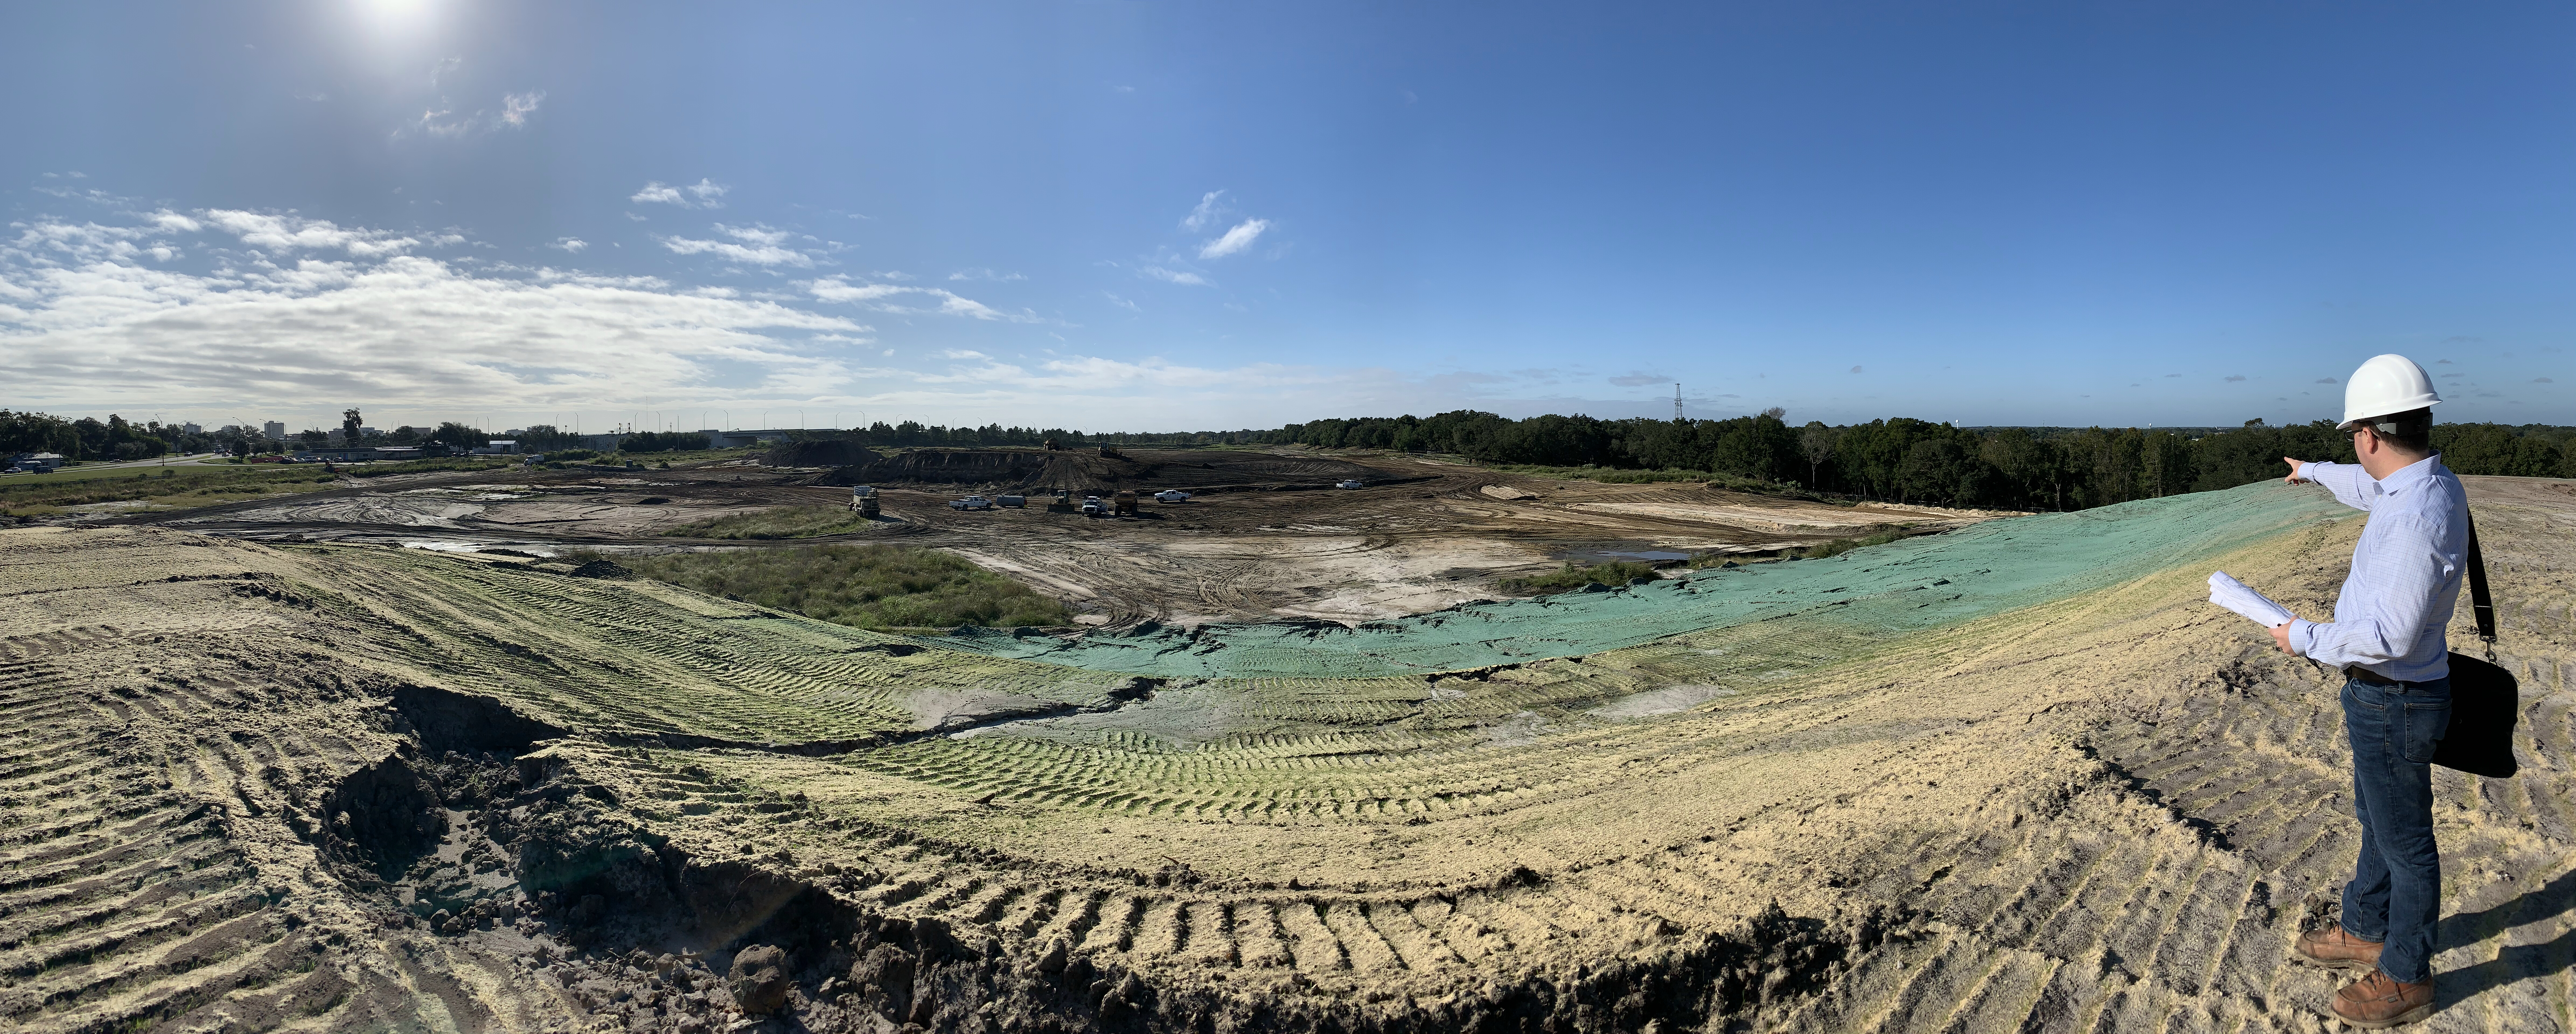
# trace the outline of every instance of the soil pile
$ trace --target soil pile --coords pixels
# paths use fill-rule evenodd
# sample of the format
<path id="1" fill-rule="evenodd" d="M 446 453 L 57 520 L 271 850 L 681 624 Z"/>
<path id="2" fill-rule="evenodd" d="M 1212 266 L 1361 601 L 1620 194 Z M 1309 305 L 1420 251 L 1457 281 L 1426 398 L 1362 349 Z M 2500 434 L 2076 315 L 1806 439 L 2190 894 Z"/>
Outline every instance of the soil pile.
<path id="1" fill-rule="evenodd" d="M 1099 671 L 935 648 L 629 579 L 571 577 L 551 564 L 339 545 L 253 545 L 155 529 L 0 531 L 0 1013 L 23 1030 L 272 1028 L 886 1031 L 1201 1030 L 2310 1030 L 2334 979 L 2285 958 L 2300 927 L 2326 921 L 2355 846 L 2331 683 L 2204 599 L 2207 568 L 2222 566 L 2305 614 L 2326 609 L 2360 523 L 2299 517 L 2182 563 L 2128 569 L 2066 595 L 1908 624 L 1842 621 L 1830 605 L 1536 662 L 1374 676 L 1185 677 Z M 2545 1031 L 2564 1016 L 2576 850 L 2569 539 L 2576 498 L 2478 478 L 2472 487 L 2528 730 L 2519 779 L 2436 778 L 2446 870 L 2439 1030 Z"/>

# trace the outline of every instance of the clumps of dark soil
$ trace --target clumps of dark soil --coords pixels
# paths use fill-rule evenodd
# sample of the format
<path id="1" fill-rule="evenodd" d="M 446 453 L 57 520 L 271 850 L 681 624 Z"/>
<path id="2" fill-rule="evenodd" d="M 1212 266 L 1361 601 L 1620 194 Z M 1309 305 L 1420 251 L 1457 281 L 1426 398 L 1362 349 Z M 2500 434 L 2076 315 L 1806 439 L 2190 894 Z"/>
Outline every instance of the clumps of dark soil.
<path id="1" fill-rule="evenodd" d="M 591 559 L 575 567 L 568 573 L 575 577 L 596 578 L 625 578 L 633 576 L 632 570 L 624 566 L 605 559 Z"/>
<path id="2" fill-rule="evenodd" d="M 1891 913 L 1820 919 L 1787 915 L 1776 905 L 1729 933 L 1688 935 L 1657 922 L 1633 953 L 1564 971 L 1534 970 L 1439 999 L 1361 1001 L 1298 983 L 1264 986 L 1207 980 L 1187 972 L 1135 971 L 1057 938 L 1041 940 L 1010 929 L 888 913 L 860 895 L 883 876 L 830 864 L 800 867 L 789 851 L 723 861 L 694 856 L 628 813 L 612 789 L 586 778 L 566 733 L 483 698 L 413 685 L 395 690 L 385 728 L 404 738 L 393 754 L 344 778 L 324 799 L 333 818 L 317 839 L 339 874 L 386 916 L 386 925 L 424 930 L 472 953 L 503 954 L 603 1023 L 692 1034 L 750 1028 L 816 1031 L 1030 1032 L 1251 1030 L 1416 1032 L 1734 1029 L 1727 1020 L 1766 1013 L 1827 984 L 1859 955 L 1904 932 Z"/>

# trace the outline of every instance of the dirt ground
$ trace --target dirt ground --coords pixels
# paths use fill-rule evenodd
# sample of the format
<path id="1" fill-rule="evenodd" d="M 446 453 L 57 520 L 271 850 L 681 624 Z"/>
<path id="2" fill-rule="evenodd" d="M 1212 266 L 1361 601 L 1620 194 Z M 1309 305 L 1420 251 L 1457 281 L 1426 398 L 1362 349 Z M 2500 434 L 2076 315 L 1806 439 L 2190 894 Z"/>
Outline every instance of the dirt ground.
<path id="1" fill-rule="evenodd" d="M 19 1029 L 761 1030 L 1914 1031 L 2313 1031 L 2336 978 L 2286 956 L 2301 926 L 2326 922 L 2355 848 L 2333 682 L 2203 599 L 2206 571 L 2220 566 L 2308 614 L 2328 608 L 2360 521 L 2320 521 L 2070 598 L 1897 637 L 1836 623 L 1837 608 L 1582 656 L 1454 673 L 1362 679 L 1159 680 L 946 651 L 560 563 L 331 543 L 257 542 L 148 526 L 0 531 L 0 1013 Z M 2567 1031 L 2576 938 L 2576 741 L 2570 735 L 2576 485 L 2470 478 L 2524 715 L 2515 780 L 2437 774 L 2445 899 L 2434 1031 Z M 1360 492 L 1322 496 L 1340 514 L 1415 513 Z M 600 486 L 615 506 L 641 508 L 637 486 Z"/>
<path id="2" fill-rule="evenodd" d="M 749 461 L 651 471 L 541 471 L 511 474 L 427 475 L 380 485 L 130 520 L 252 538 L 394 543 L 441 548 L 594 549 L 757 548 L 778 543 L 676 539 L 662 533 L 701 520 L 789 505 L 848 506 L 848 485 L 863 479 L 884 486 L 884 521 L 875 531 L 796 542 L 883 538 L 948 550 L 1072 602 L 1086 623 L 1109 627 L 1298 618 L 1356 622 L 1429 611 L 1495 595 L 1497 578 L 1548 571 L 1568 559 L 1667 558 L 1703 551 L 1761 554 L 1906 526 L 1928 533 L 1985 519 L 1984 512 L 1874 504 L 1842 505 L 1715 490 L 1697 483 L 1623 485 L 1500 476 L 1474 467 L 1399 455 L 1335 457 L 1215 449 L 1130 451 L 1123 459 L 1021 450 L 927 450 L 869 468 L 773 468 Z M 1098 519 L 1047 510 L 1044 491 L 1058 487 L 1085 493 L 1176 487 L 1194 494 L 1184 503 L 1144 502 L 1134 519 Z M 972 491 L 1030 493 L 1027 508 L 960 513 L 945 503 Z M 1368 482 L 1356 491 L 1330 487 L 1346 477 Z"/>

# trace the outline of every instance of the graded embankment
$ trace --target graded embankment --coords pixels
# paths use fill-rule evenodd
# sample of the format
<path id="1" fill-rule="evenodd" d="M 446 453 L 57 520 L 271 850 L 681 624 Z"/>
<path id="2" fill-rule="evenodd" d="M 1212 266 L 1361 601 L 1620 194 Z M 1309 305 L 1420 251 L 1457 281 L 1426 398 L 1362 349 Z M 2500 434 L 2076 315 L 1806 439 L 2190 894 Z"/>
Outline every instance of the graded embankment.
<path id="1" fill-rule="evenodd" d="M 2294 490 L 2266 482 L 2223 492 L 2141 501 L 2092 510 L 1997 520 L 1823 560 L 1707 570 L 1631 588 L 1464 605 L 1439 612 L 1349 626 L 1328 622 L 1215 623 L 1183 628 L 1147 623 L 1128 630 L 1068 637 L 974 629 L 939 643 L 990 656 L 1038 659 L 1077 667 L 1179 678 L 1347 678 L 1464 670 L 1616 649 L 1684 633 L 1790 619 L 1801 636 L 1811 621 L 1871 637 L 1950 625 L 2109 586 L 2167 566 L 2220 553 L 2284 530 L 2349 514 L 2320 489 Z"/>
<path id="2" fill-rule="evenodd" d="M 2304 613 L 2324 612 L 2360 524 L 2285 511 L 2270 533 L 2179 548 L 2087 589 L 1941 623 L 1850 622 L 1833 606 L 1527 663 L 1368 677 L 1182 679 L 941 650 L 568 565 L 329 545 L 261 546 L 151 529 L 0 532 L 0 1014 L 22 1029 L 732 1030 L 882 1031 L 907 1022 L 938 1031 L 2310 1030 L 2335 980 L 2284 956 L 2300 926 L 2325 921 L 2354 849 L 2331 684 L 2201 598 L 2207 568 L 2221 565 Z M 2528 724 L 2518 780 L 2439 776 L 2437 816 L 2448 857 L 2438 1030 L 2530 1031 L 2566 1026 L 2576 873 L 2569 586 L 2576 497 L 2546 483 L 2479 481 L 2472 485 Z M 2255 491 L 2187 499 L 2229 508 Z"/>

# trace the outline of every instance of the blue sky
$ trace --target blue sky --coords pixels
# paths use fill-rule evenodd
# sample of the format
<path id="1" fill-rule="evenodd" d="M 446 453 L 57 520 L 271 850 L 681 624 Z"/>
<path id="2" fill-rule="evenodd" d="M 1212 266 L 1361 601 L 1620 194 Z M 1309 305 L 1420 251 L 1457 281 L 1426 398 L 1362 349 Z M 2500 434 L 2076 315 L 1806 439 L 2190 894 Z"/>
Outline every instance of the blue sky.
<path id="1" fill-rule="evenodd" d="M 10 5 L 0 18 L 0 352 L 0 405 L 65 413 L 326 425 L 354 404 L 378 427 L 407 422 L 822 426 L 876 418 L 1162 431 L 1452 409 L 1664 416 L 1678 380 L 1696 417 L 1786 407 L 1793 421 L 1906 415 L 1978 424 L 2227 424 L 2339 416 L 2342 377 L 2368 355 L 2397 350 L 2436 371 L 2449 420 L 2576 423 L 2576 144 L 2567 5 L 1818 5 L 504 4 L 379 0 L 355 3 Z"/>

